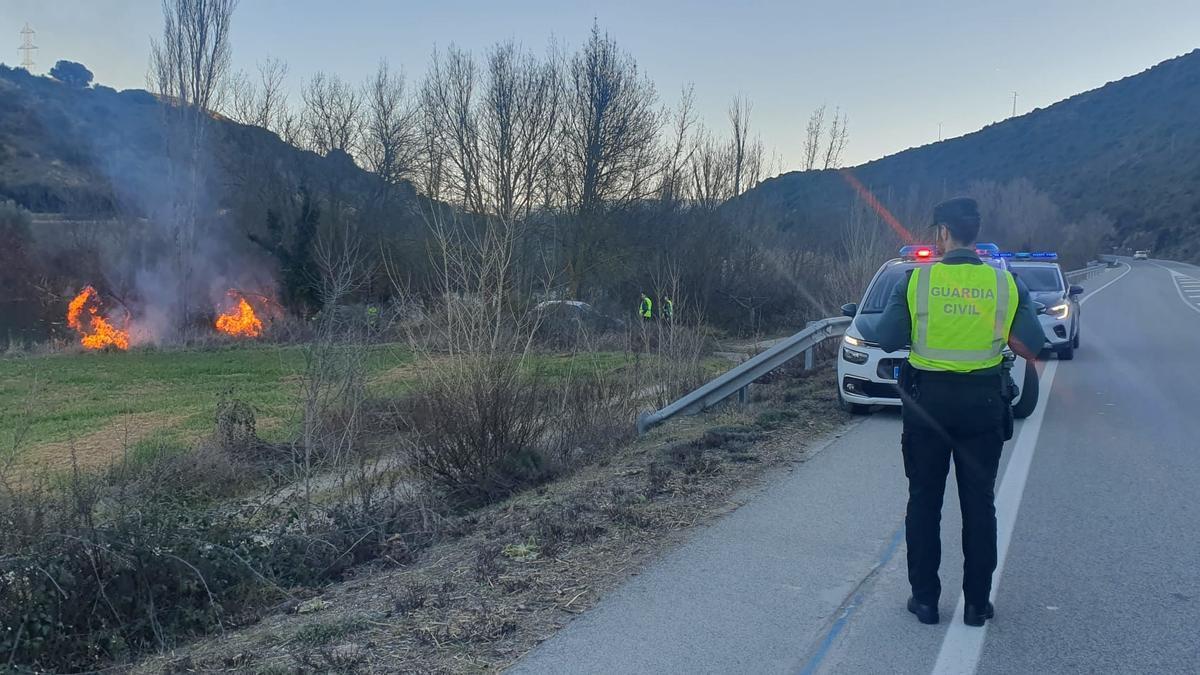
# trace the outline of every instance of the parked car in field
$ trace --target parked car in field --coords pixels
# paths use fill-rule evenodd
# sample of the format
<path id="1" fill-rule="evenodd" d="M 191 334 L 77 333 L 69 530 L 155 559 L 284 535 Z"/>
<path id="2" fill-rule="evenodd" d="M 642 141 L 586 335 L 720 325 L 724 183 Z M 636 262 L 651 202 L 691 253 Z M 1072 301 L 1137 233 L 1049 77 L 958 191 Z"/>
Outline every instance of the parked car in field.
<path id="1" fill-rule="evenodd" d="M 537 323 L 537 336 L 543 340 L 563 342 L 573 341 L 583 335 L 623 330 L 625 326 L 624 321 L 607 315 L 597 310 L 591 305 L 585 302 L 574 300 L 549 300 L 538 303 L 533 310 Z"/>

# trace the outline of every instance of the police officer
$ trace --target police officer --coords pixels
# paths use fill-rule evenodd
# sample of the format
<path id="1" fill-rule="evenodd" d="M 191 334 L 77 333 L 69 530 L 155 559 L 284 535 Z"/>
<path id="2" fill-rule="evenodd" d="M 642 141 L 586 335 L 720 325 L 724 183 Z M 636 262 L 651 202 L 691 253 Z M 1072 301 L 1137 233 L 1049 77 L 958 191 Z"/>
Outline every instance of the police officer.
<path id="1" fill-rule="evenodd" d="M 661 318 L 669 321 L 673 320 L 673 301 L 668 297 L 664 297 L 662 301 Z"/>
<path id="2" fill-rule="evenodd" d="M 938 624 L 941 509 L 950 460 L 954 460 L 963 525 L 965 624 L 980 627 L 995 614 L 989 599 L 997 555 L 994 486 L 1010 413 L 1006 374 L 1002 368 L 1002 349 L 1007 342 L 1032 365 L 1034 354 L 1024 345 L 1042 346 L 1043 334 L 1027 289 L 1009 273 L 982 263 L 973 248 L 981 225 L 976 201 L 961 197 L 936 205 L 933 215 L 937 246 L 945 252 L 940 262 L 916 267 L 894 292 L 880 319 L 880 344 L 888 353 L 911 345 L 910 355 L 901 375 L 903 464 L 909 483 L 906 528 L 908 573 L 912 591 L 907 607 L 924 624 Z"/>
<path id="3" fill-rule="evenodd" d="M 649 296 L 644 293 L 641 293 L 640 303 L 638 312 L 640 317 L 644 320 L 651 320 L 653 317 L 652 302 Z"/>

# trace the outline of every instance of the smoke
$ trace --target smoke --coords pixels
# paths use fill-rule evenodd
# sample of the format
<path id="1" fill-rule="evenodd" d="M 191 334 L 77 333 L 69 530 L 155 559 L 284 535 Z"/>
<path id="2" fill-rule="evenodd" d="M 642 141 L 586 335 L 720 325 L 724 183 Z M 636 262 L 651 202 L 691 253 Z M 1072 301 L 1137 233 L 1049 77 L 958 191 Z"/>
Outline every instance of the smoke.
<path id="1" fill-rule="evenodd" d="M 95 163 L 112 189 L 117 212 L 112 234 L 100 248 L 99 259 L 106 282 L 132 315 L 131 338 L 134 344 L 164 344 L 182 341 L 199 331 L 211 331 L 212 321 L 229 289 L 242 289 L 274 298 L 276 285 L 271 266 L 254 253 L 233 212 L 227 206 L 232 188 L 225 169 L 229 162 L 239 162 L 240 147 L 222 147 L 221 121 L 205 118 L 198 127 L 189 127 L 189 114 L 156 101 L 155 106 L 137 106 L 137 114 L 111 117 L 112 128 L 93 138 L 91 150 Z M 124 149 L 131 145 L 138 149 L 133 153 Z"/>

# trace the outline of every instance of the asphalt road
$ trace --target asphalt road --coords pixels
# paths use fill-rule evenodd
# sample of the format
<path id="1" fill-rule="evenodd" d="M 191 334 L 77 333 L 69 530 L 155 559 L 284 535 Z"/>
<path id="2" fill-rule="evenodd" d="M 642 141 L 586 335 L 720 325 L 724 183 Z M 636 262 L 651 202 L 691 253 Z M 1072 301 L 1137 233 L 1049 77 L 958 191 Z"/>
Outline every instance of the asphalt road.
<path id="1" fill-rule="evenodd" d="M 1200 672 L 1200 340 L 1200 289 L 1200 267 L 1140 260 L 1086 281 L 1080 349 L 1072 362 L 1046 362 L 1038 411 L 1019 425 L 1004 454 L 997 500 L 1001 534 L 1001 564 L 993 591 L 998 616 L 983 630 L 961 624 L 959 516 L 954 486 L 948 486 L 943 521 L 942 624 L 924 627 L 903 609 L 908 594 L 902 537 L 905 485 L 900 459 L 898 414 L 883 411 L 850 427 L 808 462 L 769 477 L 738 510 L 706 528 L 547 641 L 513 668 L 518 673 L 878 673 Z"/>

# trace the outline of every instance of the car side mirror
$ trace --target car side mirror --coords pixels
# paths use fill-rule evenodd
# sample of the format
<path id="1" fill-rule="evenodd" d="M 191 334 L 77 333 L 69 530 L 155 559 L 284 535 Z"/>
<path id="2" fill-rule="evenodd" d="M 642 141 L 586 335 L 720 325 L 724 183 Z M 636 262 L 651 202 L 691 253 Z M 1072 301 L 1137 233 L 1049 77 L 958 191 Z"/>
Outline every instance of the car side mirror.
<path id="1" fill-rule="evenodd" d="M 1040 302 L 1035 301 L 1033 304 L 1037 314 L 1043 314 L 1047 311 L 1047 306 Z"/>
<path id="2" fill-rule="evenodd" d="M 1069 287 L 1069 295 L 1074 296 L 1082 294 L 1085 291 L 1082 287 L 1074 285 Z"/>
<path id="3" fill-rule="evenodd" d="M 856 303 L 848 303 L 841 306 L 842 315 L 851 318 L 855 317 L 857 313 L 858 307 Z"/>

